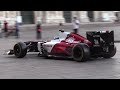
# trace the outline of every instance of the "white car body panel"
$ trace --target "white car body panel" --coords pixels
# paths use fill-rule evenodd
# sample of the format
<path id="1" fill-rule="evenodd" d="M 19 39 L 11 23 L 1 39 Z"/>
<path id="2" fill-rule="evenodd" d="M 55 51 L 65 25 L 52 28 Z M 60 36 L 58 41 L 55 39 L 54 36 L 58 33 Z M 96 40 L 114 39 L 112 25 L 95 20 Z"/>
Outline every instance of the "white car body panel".
<path id="1" fill-rule="evenodd" d="M 59 36 L 55 37 L 58 39 L 53 38 L 55 39 L 48 42 L 43 43 L 43 48 L 47 50 L 48 53 L 50 53 L 55 45 L 59 43 L 63 40 L 65 40 L 68 34 L 70 34 L 70 32 L 61 32 L 60 31 Z M 41 54 L 41 43 L 43 42 L 38 42 L 38 49 Z"/>
<path id="2" fill-rule="evenodd" d="M 49 42 L 44 43 L 43 45 L 44 49 L 46 49 L 49 54 L 52 50 L 54 46 L 55 45 L 61 42 L 63 39 L 58 39 L 56 40 L 52 40 Z"/>

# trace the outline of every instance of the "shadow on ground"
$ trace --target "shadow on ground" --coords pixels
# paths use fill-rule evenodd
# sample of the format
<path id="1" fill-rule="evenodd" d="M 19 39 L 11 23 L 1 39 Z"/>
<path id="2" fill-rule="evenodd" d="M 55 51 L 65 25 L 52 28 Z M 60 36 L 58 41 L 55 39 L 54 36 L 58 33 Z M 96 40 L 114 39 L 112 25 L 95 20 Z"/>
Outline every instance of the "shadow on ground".
<path id="1" fill-rule="evenodd" d="M 71 58 L 61 57 L 51 57 L 47 58 L 43 57 L 40 57 L 36 54 L 28 54 L 23 58 L 16 58 L 14 55 L 10 56 L 4 56 L 4 58 L 16 60 L 27 60 L 28 62 L 29 59 L 38 60 L 50 60 L 55 61 L 53 60 L 62 61 L 60 60 L 65 61 L 75 61 Z M 114 60 L 114 58 L 107 59 L 103 58 L 91 58 L 88 60 L 84 62 L 92 62 L 97 61 L 98 62 L 99 61 L 103 61 Z M 78 62 L 81 63 L 85 63 L 83 62 Z"/>

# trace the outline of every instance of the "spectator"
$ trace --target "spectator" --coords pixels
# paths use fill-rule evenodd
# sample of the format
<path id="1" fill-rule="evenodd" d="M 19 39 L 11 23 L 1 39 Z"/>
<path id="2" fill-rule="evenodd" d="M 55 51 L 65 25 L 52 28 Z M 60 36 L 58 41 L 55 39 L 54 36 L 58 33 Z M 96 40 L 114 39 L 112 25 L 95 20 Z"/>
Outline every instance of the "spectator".
<path id="1" fill-rule="evenodd" d="M 8 29 L 8 22 L 6 21 L 4 21 L 4 29 L 5 37 L 7 37 Z"/>
<path id="2" fill-rule="evenodd" d="M 72 21 L 73 27 L 73 29 L 75 33 L 78 33 L 78 31 L 80 24 L 79 19 L 78 21 L 77 17 L 73 17 L 73 23 Z"/>
<path id="3" fill-rule="evenodd" d="M 119 16 L 118 12 L 115 13 L 116 17 L 116 20 L 114 21 L 119 22 Z"/>
<path id="4" fill-rule="evenodd" d="M 2 26 L 0 21 L 0 38 L 2 38 Z"/>
<path id="5" fill-rule="evenodd" d="M 15 34 L 16 38 L 19 38 L 20 37 L 19 32 L 19 24 L 16 20 L 15 25 Z"/>
<path id="6" fill-rule="evenodd" d="M 36 32 L 37 36 L 36 34 L 37 38 L 37 39 L 41 39 L 41 32 L 42 34 L 41 24 L 42 23 L 38 22 L 36 28 Z"/>

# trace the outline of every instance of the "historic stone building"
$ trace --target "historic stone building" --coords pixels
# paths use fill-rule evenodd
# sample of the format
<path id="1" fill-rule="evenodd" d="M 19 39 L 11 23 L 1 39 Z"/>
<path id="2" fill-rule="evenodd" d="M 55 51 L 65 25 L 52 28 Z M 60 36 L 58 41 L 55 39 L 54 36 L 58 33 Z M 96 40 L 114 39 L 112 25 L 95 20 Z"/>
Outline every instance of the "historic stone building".
<path id="1" fill-rule="evenodd" d="M 5 19 L 6 20 L 10 23 L 13 24 L 17 17 L 18 16 L 22 16 L 22 23 L 25 24 L 34 24 L 38 22 L 36 21 L 41 21 L 43 23 L 59 23 L 61 22 L 66 23 L 70 23 L 72 21 L 72 17 L 77 16 L 79 18 L 80 22 L 84 23 L 85 22 L 99 22 L 103 21 L 108 22 L 114 22 L 116 20 L 116 16 L 115 11 L 0 11 L 0 19 L 2 23 Z"/>

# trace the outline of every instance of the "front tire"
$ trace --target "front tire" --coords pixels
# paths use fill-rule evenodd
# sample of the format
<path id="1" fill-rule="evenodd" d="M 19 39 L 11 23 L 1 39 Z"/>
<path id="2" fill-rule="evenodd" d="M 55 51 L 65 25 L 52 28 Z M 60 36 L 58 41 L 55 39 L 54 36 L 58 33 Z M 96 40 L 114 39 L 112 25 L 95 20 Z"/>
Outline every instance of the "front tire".
<path id="1" fill-rule="evenodd" d="M 77 45 L 73 47 L 72 55 L 74 60 L 78 62 L 83 62 L 90 58 L 90 51 L 89 46 L 83 43 L 79 43 L 81 44 L 77 44 Z"/>
<path id="2" fill-rule="evenodd" d="M 25 43 L 20 42 L 16 44 L 15 43 L 14 50 L 13 48 L 15 56 L 18 58 L 22 58 L 26 56 L 27 52 L 27 47 Z"/>

